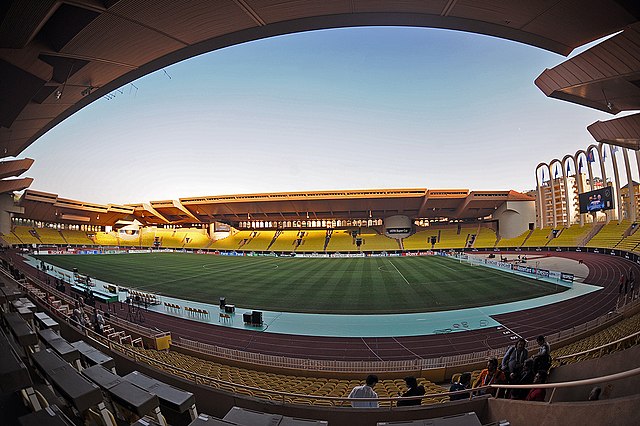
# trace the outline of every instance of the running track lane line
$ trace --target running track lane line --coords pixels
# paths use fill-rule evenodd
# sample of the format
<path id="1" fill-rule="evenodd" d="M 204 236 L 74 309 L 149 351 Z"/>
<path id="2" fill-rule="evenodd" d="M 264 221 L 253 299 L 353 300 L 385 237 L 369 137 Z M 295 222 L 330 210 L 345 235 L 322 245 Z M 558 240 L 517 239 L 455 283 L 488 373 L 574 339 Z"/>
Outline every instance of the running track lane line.
<path id="1" fill-rule="evenodd" d="M 366 343 L 365 338 L 361 338 L 361 340 L 371 353 L 379 359 L 377 360 L 384 361 L 370 346 Z"/>
<path id="2" fill-rule="evenodd" d="M 417 354 L 408 348 L 394 337 L 392 337 L 393 341 L 410 353 L 419 359 L 423 359 L 423 357 Z"/>
<path id="3" fill-rule="evenodd" d="M 398 269 L 395 265 L 390 259 L 389 262 L 394 268 L 403 279 L 408 285 L 411 285 L 405 277 Z"/>

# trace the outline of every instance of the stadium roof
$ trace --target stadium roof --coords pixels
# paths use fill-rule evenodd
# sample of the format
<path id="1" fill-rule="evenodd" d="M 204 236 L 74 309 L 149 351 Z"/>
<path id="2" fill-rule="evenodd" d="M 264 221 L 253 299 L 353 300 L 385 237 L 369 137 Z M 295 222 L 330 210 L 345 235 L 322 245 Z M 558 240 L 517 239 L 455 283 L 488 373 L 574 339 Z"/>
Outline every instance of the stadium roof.
<path id="1" fill-rule="evenodd" d="M 26 190 L 18 204 L 24 208 L 24 217 L 45 222 L 110 226 L 121 220 L 137 220 L 146 225 L 210 223 L 216 221 L 234 224 L 246 220 L 282 221 L 287 220 L 326 219 L 352 219 L 383 218 L 397 214 L 417 218 L 473 219 L 488 216 L 507 201 L 534 201 L 532 197 L 513 191 L 470 191 L 466 189 L 375 189 L 371 190 L 355 190 L 232 195 L 186 198 L 178 200 L 156 201 L 131 205 L 102 205 L 60 198 L 55 194 Z"/>
<path id="2" fill-rule="evenodd" d="M 640 14 L 634 0 L 549 0 L 541 1 L 449 0 L 406 0 L 401 2 L 377 0 L 276 1 L 272 0 L 181 0 L 167 1 L 145 0 L 4 0 L 0 6 L 0 86 L 4 97 L 0 107 L 0 157 L 16 156 L 48 130 L 78 110 L 125 84 L 151 72 L 196 55 L 247 41 L 302 31 L 340 27 L 384 25 L 446 28 L 474 32 L 514 40 L 566 55 L 578 46 L 616 32 L 638 21 Z"/>
<path id="3" fill-rule="evenodd" d="M 572 102 L 613 114 L 621 112 L 640 109 L 640 23 L 636 23 L 615 36 L 608 39 L 551 69 L 546 69 L 534 82 L 547 96 Z M 640 115 L 636 114 L 621 118 L 593 123 L 587 128 L 596 141 L 618 145 L 637 150 L 640 149 Z"/>
<path id="4" fill-rule="evenodd" d="M 7 179 L 7 178 L 18 177 L 30 168 L 34 161 L 33 159 L 25 158 L 25 159 L 6 161 L 0 162 L 0 194 L 9 193 L 23 190 L 29 187 L 33 180 L 32 178 Z"/>

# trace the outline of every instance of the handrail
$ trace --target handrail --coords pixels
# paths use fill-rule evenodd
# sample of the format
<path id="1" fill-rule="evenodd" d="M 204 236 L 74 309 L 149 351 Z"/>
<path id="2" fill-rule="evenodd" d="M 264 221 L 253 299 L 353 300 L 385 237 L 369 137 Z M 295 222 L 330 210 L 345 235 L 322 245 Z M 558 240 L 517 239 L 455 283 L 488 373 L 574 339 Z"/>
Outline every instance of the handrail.
<path id="1" fill-rule="evenodd" d="M 86 329 L 88 337 L 98 343 L 111 349 L 132 357 L 136 362 L 143 361 L 150 361 L 146 363 L 152 368 L 156 365 L 161 365 L 168 368 L 165 370 L 159 370 L 166 372 L 177 371 L 186 376 L 193 376 L 193 383 L 201 385 L 205 385 L 209 382 L 226 385 L 236 388 L 253 391 L 260 393 L 281 396 L 284 404 L 286 397 L 293 398 L 304 398 L 316 400 L 325 400 L 333 403 L 340 401 L 367 401 L 390 402 L 404 400 L 416 400 L 418 396 L 406 397 L 359 398 L 321 396 L 278 391 L 239 384 L 206 376 L 174 366 L 147 356 L 136 351 L 124 345 L 108 340 L 108 346 L 103 343 L 99 340 L 94 339 L 90 335 L 95 334 L 92 330 Z M 472 394 L 471 390 L 464 390 L 452 392 L 443 392 L 432 394 L 426 394 L 420 397 L 421 399 L 443 397 L 460 394 Z M 473 391 L 488 390 L 489 386 L 474 388 Z"/>
<path id="2" fill-rule="evenodd" d="M 530 389 L 534 388 L 553 389 L 552 393 L 549 399 L 548 403 L 551 403 L 554 395 L 557 388 L 566 388 L 573 387 L 596 384 L 609 381 L 619 380 L 635 376 L 640 374 L 640 367 L 638 367 L 633 369 L 608 375 L 594 378 L 577 380 L 568 382 L 550 383 L 541 384 L 519 385 L 497 384 L 488 385 L 492 388 L 501 389 Z"/>
<path id="3" fill-rule="evenodd" d="M 109 320 L 111 322 L 118 325 L 123 328 L 126 328 L 148 338 L 156 338 L 163 337 L 170 334 L 170 332 L 154 330 L 143 326 L 120 318 L 113 315 Z M 53 287 L 47 285 L 38 277 L 28 273 L 30 281 L 42 290 L 47 292 L 64 301 L 68 304 L 72 305 L 77 301 L 65 293 L 59 291 Z M 4 268 L 0 267 L 0 271 L 13 280 L 13 277 Z M 85 306 L 85 309 L 89 309 L 91 313 L 91 308 Z M 17 281 L 16 281 L 19 285 L 23 285 Z"/>
<path id="4" fill-rule="evenodd" d="M 393 401 L 414 400 L 419 397 L 399 397 L 365 398 L 352 399 L 348 397 L 334 397 L 300 394 L 266 389 L 239 384 L 202 375 L 155 359 L 140 353 L 131 347 L 112 341 L 96 333 L 89 328 L 73 324 L 67 316 L 58 315 L 68 326 L 78 329 L 90 340 L 99 345 L 132 358 L 135 362 L 143 361 L 152 368 L 159 365 L 166 368 L 159 370 L 170 374 L 177 375 L 173 372 L 179 372 L 183 378 L 193 377 L 192 381 L 197 385 L 205 385 L 213 383 L 229 386 L 234 389 L 242 389 L 264 394 L 281 397 L 282 403 L 287 403 L 287 398 L 304 398 L 314 400 L 322 400 L 329 401 L 333 406 L 337 402 L 347 402 L 356 400 L 363 402 L 367 401 L 390 402 L 390 408 L 394 407 Z M 634 369 L 601 377 L 566 382 L 542 384 L 520 385 L 496 384 L 453 392 L 444 392 L 432 394 L 424 394 L 420 399 L 444 397 L 461 394 L 469 394 L 470 400 L 476 392 L 491 388 L 500 389 L 527 389 L 538 388 L 553 389 L 548 402 L 550 404 L 557 388 L 564 388 L 595 384 L 608 381 L 619 380 L 640 374 L 640 367 Z M 48 301 L 45 297 L 45 305 L 49 307 Z"/>
<path id="5" fill-rule="evenodd" d="M 332 397 L 291 393 L 260 388 L 238 384 L 205 376 L 179 368 L 147 356 L 116 342 L 109 341 L 109 349 L 123 349 L 122 354 L 127 355 L 132 354 L 135 361 L 150 361 L 149 365 L 153 368 L 152 364 L 166 366 L 169 373 L 173 370 L 192 377 L 195 384 L 206 385 L 207 381 L 231 386 L 237 388 L 281 396 L 284 404 L 286 397 L 293 398 L 303 398 L 330 401 L 334 406 L 334 402 L 355 401 L 348 397 Z M 640 367 L 634 369 L 595 378 L 556 383 L 523 385 L 507 385 L 495 384 L 452 392 L 445 392 L 423 395 L 420 399 L 443 397 L 468 393 L 471 400 L 478 391 L 486 390 L 490 388 L 519 389 L 546 388 L 554 389 L 548 402 L 551 403 L 556 388 L 566 388 L 600 383 L 632 377 L 640 374 Z M 357 398 L 358 401 L 367 401 L 390 402 L 393 408 L 393 401 L 406 400 L 414 400 L 419 397 L 386 397 L 382 398 Z M 87 328 L 87 336 L 91 338 L 90 334 L 96 334 Z"/>
<path id="6" fill-rule="evenodd" d="M 267 355 L 255 352 L 241 351 L 182 338 L 176 338 L 172 345 L 223 358 L 253 364 L 283 368 L 322 371 L 374 372 L 385 371 L 421 371 L 436 368 L 457 367 L 481 362 L 490 357 L 500 357 L 508 350 L 509 346 L 466 354 L 446 356 L 437 358 L 420 358 L 411 360 L 389 361 L 333 361 L 288 357 L 273 355 Z M 620 307 L 618 312 L 610 312 L 592 320 L 574 327 L 547 336 L 547 340 L 550 344 L 573 337 L 621 317 L 625 311 L 640 303 L 640 298 Z M 150 329 L 117 317 L 111 317 L 111 322 L 150 338 L 157 338 L 169 333 Z M 46 285 L 37 277 L 24 270 L 35 285 L 61 298 L 73 301 L 70 297 Z M 529 350 L 534 349 L 535 342 L 531 341 L 528 345 Z"/>

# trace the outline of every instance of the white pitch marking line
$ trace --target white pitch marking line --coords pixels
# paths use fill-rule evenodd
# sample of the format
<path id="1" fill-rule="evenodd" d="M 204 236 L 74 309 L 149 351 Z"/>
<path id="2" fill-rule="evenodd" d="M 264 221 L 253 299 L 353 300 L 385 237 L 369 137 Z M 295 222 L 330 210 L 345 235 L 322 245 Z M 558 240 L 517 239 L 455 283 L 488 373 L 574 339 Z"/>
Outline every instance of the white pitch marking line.
<path id="1" fill-rule="evenodd" d="M 394 268 L 407 284 L 410 285 L 410 284 L 403 274 L 402 274 L 391 260 L 389 260 L 389 262 Z"/>
<path id="2" fill-rule="evenodd" d="M 452 268 L 442 264 L 443 265 L 439 265 L 450 270 L 455 271 L 456 271 L 456 270 Z"/>

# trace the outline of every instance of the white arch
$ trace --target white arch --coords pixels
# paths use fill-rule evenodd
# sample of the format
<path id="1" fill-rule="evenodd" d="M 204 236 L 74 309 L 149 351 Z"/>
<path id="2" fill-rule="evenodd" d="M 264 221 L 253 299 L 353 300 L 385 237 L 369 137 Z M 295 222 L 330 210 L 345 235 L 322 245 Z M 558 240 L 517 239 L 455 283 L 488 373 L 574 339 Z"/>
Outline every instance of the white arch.
<path id="1" fill-rule="evenodd" d="M 561 187 L 559 181 L 559 173 L 554 173 L 550 180 L 551 184 L 552 203 L 553 209 L 553 228 L 557 228 L 558 224 L 557 209 L 556 195 L 555 193 L 556 181 L 558 181 L 557 185 L 558 187 L 558 195 L 561 195 Z M 558 159 L 554 159 L 549 162 L 550 172 L 554 164 L 556 164 L 562 169 L 563 166 L 561 161 Z M 566 186 L 565 188 L 565 194 L 566 192 Z M 556 167 L 556 172 L 558 171 Z"/>
<path id="2" fill-rule="evenodd" d="M 544 180 L 539 178 L 538 171 L 541 167 L 544 175 L 545 166 L 548 172 L 550 177 L 551 177 L 549 164 L 542 162 L 537 165 L 535 169 L 536 181 L 536 187 L 537 195 L 536 199 L 537 209 L 539 215 L 537 224 L 539 229 L 544 228 L 546 224 L 546 212 L 544 208 L 544 204 L 542 188 Z"/>
<path id="3" fill-rule="evenodd" d="M 612 163 L 613 177 L 612 179 L 616 193 L 616 198 L 615 196 L 616 203 L 617 219 L 619 224 L 623 220 L 622 215 L 622 204 L 620 186 L 620 182 L 619 173 L 617 165 L 617 160 L 612 147 L 610 144 L 606 145 L 601 142 L 597 145 L 599 145 L 599 149 L 603 152 L 608 149 Z M 607 210 L 607 217 L 609 218 L 610 214 L 610 210 Z M 603 168 L 604 170 L 604 161 L 602 161 Z M 606 185 L 606 180 L 604 181 L 605 185 Z"/>
<path id="4" fill-rule="evenodd" d="M 588 164 L 587 154 L 585 150 L 578 150 L 574 155 L 574 161 L 576 165 L 576 173 L 578 192 L 579 194 L 585 192 L 586 192 L 586 188 L 584 188 L 582 176 L 577 176 L 583 174 L 582 168 L 579 169 L 578 165 L 579 165 L 582 157 L 579 156 L 583 155 L 586 164 Z M 580 213 L 579 218 L 580 226 L 584 226 L 585 223 L 586 213 Z M 590 176 L 589 184 L 591 189 L 591 183 L 592 181 Z"/>
<path id="5" fill-rule="evenodd" d="M 575 161 L 571 155 L 567 154 L 561 160 L 563 179 L 565 191 L 565 202 L 567 213 L 567 219 L 566 226 L 570 227 L 573 221 L 572 212 L 573 200 L 571 199 L 570 194 L 568 183 L 568 176 L 567 165 L 569 165 L 570 160 L 573 160 L 573 164 L 576 178 L 577 180 L 577 169 Z"/>

